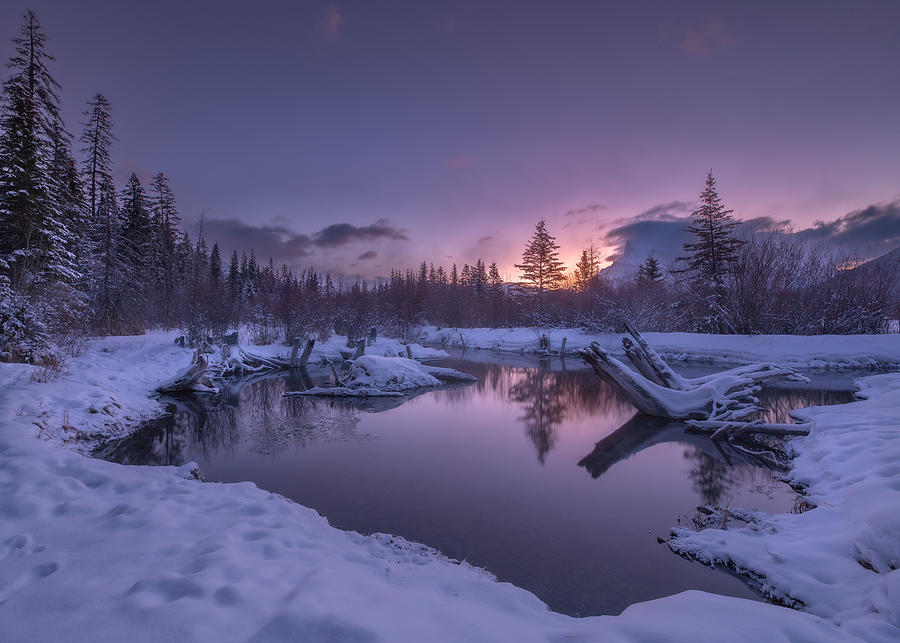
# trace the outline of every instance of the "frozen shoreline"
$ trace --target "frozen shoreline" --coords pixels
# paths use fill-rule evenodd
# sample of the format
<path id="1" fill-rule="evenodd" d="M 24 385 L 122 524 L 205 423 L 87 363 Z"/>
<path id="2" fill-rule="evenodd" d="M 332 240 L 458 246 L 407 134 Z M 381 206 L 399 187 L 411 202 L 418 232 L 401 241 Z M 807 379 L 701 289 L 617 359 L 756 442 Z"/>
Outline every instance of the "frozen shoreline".
<path id="1" fill-rule="evenodd" d="M 857 573 L 846 576 L 845 595 L 863 591 L 879 614 L 863 614 L 864 605 L 846 604 L 810 582 L 801 587 L 817 600 L 804 601 L 817 616 L 771 605 L 693 591 L 629 607 L 621 616 L 577 619 L 550 612 L 535 596 L 465 564 L 455 564 L 429 548 L 384 535 L 364 536 L 331 528 L 317 513 L 248 483 L 214 484 L 191 480 L 191 468 L 122 466 L 85 457 L 77 452 L 86 442 L 77 437 L 121 436 L 161 409 L 150 393 L 157 383 L 190 361 L 190 351 L 173 345 L 173 333 L 151 333 L 145 336 L 98 339 L 68 365 L 69 374 L 50 384 L 30 383 L 31 366 L 0 363 L 2 430 L 0 434 L 0 478 L 2 482 L 0 544 L 0 637 L 4 640 L 296 640 L 300 639 L 373 640 L 585 640 L 638 641 L 654 637 L 664 640 L 876 640 L 897 635 L 898 571 L 889 571 L 892 553 L 881 534 L 892 525 L 889 510 L 900 516 L 898 473 L 880 464 L 866 489 L 881 505 L 872 515 L 855 512 L 851 518 L 877 517 L 867 551 L 879 571 L 859 570 L 883 582 L 856 587 Z M 837 457 L 827 445 L 854 437 L 841 427 L 856 421 L 870 427 L 866 440 L 878 436 L 879 457 L 897 456 L 900 420 L 889 409 L 900 407 L 900 374 L 865 378 L 862 384 L 872 399 L 849 406 L 807 410 L 818 430 L 800 446 L 796 479 L 807 484 L 820 509 L 797 516 L 775 516 L 785 522 L 776 538 L 789 538 L 796 526 L 791 520 L 808 521 L 823 509 L 841 515 L 846 471 L 813 464 Z M 740 530 L 697 533 L 696 552 L 732 552 L 732 562 L 754 568 L 759 542 L 745 548 L 736 538 L 763 540 Z M 880 346 L 852 349 L 843 363 L 874 355 L 891 355 Z M 382 339 L 369 353 L 404 350 L 399 342 Z M 796 580 L 763 568 L 773 587 Z M 343 344 L 337 337 L 319 347 L 325 356 Z M 286 347 L 253 347 L 254 352 L 287 353 Z M 894 613 L 874 599 L 894 600 Z M 815 560 L 827 565 L 831 548 Z"/>
<path id="2" fill-rule="evenodd" d="M 809 336 L 765 335 L 718 335 L 687 333 L 649 333 L 644 333 L 645 339 L 667 360 L 722 364 L 743 364 L 769 361 L 796 368 L 867 369 L 900 368 L 900 334 L 875 335 Z M 558 352 L 565 337 L 567 356 L 595 341 L 618 356 L 624 355 L 621 343 L 622 334 L 608 333 L 589 333 L 576 329 L 500 328 L 441 328 L 426 325 L 418 337 L 421 342 L 436 345 L 512 353 L 537 353 L 540 334 L 549 336 L 551 352 Z"/>

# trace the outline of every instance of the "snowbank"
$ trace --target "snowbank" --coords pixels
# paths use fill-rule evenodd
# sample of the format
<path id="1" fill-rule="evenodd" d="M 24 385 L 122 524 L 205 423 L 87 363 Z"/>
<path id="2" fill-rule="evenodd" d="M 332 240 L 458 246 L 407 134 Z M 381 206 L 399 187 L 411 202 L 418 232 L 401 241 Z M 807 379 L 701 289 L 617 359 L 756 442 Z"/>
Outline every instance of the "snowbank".
<path id="1" fill-rule="evenodd" d="M 350 374 L 346 381 L 347 385 L 353 388 L 365 388 L 391 392 L 411 391 L 420 388 L 439 386 L 441 382 L 433 376 L 427 373 L 418 362 L 403 357 L 380 357 L 373 355 L 364 355 L 354 361 L 350 368 Z"/>
<path id="2" fill-rule="evenodd" d="M 858 381 L 860 395 L 869 399 L 845 405 L 804 409 L 794 415 L 813 424 L 810 436 L 792 442 L 798 454 L 792 465 L 791 482 L 806 489 L 806 499 L 816 507 L 801 514 L 768 515 L 760 513 L 748 515 L 749 526 L 699 531 L 676 530 L 670 546 L 679 552 L 705 562 L 731 565 L 755 577 L 765 592 L 784 603 L 801 605 L 867 641 L 900 641 L 900 431 L 900 373 L 870 376 Z"/>
<path id="3" fill-rule="evenodd" d="M 746 364 L 756 362 L 774 362 L 786 366 L 812 368 L 883 368 L 900 367 L 900 334 L 877 335 L 805 336 L 768 335 L 749 336 L 682 333 L 643 333 L 646 339 L 665 359 L 714 363 Z M 548 334 L 551 344 L 551 351 L 559 351 L 563 338 L 567 339 L 566 352 L 571 353 L 578 349 L 588 347 L 593 340 L 616 355 L 624 355 L 621 343 L 622 334 L 600 333 L 587 333 L 578 329 L 538 329 L 528 328 L 494 329 L 483 328 L 467 329 L 441 329 L 431 326 L 423 329 L 419 339 L 424 342 L 477 349 L 490 349 L 505 352 L 537 352 L 540 334 Z"/>
<path id="4" fill-rule="evenodd" d="M 845 600 L 826 588 L 808 604 L 834 621 L 776 606 L 693 591 L 630 607 L 620 616 L 576 619 L 551 612 L 535 596 L 472 567 L 450 561 L 426 547 L 383 535 L 364 536 L 334 529 L 315 512 L 248 483 L 216 484 L 195 481 L 191 468 L 124 466 L 88 458 L 60 445 L 74 446 L 76 434 L 115 433 L 160 409 L 149 394 L 161 380 L 188 363 L 192 352 L 172 345 L 172 334 L 157 333 L 142 337 L 111 338 L 91 343 L 87 352 L 69 363 L 69 374 L 50 384 L 29 383 L 32 366 L 0 364 L 0 590 L 0 641 L 270 641 L 295 640 L 398 641 L 753 641 L 843 641 L 888 633 L 888 620 L 896 615 L 897 574 L 859 570 L 885 582 L 868 581 L 841 568 L 833 572 L 835 580 L 864 584 L 844 586 Z M 851 459 L 867 453 L 844 427 L 862 418 L 873 447 L 893 454 L 893 465 L 879 458 L 869 480 L 856 469 L 851 475 L 886 503 L 882 514 L 853 513 L 875 522 L 856 521 L 856 541 L 878 570 L 890 562 L 868 552 L 885 552 L 882 539 L 892 526 L 890 497 L 879 485 L 897 490 L 896 424 L 897 388 L 889 381 L 868 389 L 873 399 L 852 412 L 818 410 L 815 419 L 831 427 L 805 449 L 798 477 L 843 476 L 846 470 L 829 464 L 851 440 Z M 821 504 L 851 500 L 828 489 L 838 483 L 828 479 L 812 487 Z M 866 604 L 882 611 L 866 616 L 851 606 L 855 588 L 866 589 Z M 831 543 L 829 534 L 817 534 L 806 550 Z M 824 552 L 821 560 L 828 561 L 842 552 Z M 795 567 L 789 559 L 780 565 L 789 571 Z M 791 519 L 807 519 L 821 509 Z M 836 446 L 827 446 L 833 430 Z M 833 573 L 820 566 L 818 575 Z"/>
<path id="5" fill-rule="evenodd" d="M 310 364 L 324 360 L 339 361 L 343 359 L 342 352 L 356 350 L 347 348 L 347 337 L 342 335 L 332 335 L 327 341 L 317 341 L 309 359 Z M 397 356 L 408 357 L 407 350 L 407 345 L 395 339 L 380 337 L 373 344 L 366 347 L 365 355 L 384 356 Z M 240 333 L 240 344 L 253 354 L 269 357 L 279 357 L 286 360 L 290 357 L 291 347 L 278 344 L 259 346 L 249 344 L 245 333 Z M 409 348 L 413 360 L 431 360 L 449 356 L 447 352 L 441 349 L 423 346 L 417 343 L 410 343 Z"/>

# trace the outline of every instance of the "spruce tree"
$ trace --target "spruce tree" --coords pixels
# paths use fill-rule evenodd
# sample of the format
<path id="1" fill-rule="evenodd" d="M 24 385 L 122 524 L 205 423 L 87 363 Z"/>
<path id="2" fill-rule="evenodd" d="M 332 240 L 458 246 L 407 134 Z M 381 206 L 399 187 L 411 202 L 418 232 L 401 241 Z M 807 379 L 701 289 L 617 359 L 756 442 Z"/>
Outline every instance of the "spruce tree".
<path id="1" fill-rule="evenodd" d="M 575 289 L 579 292 L 586 292 L 590 287 L 599 272 L 599 256 L 592 242 L 587 249 L 583 250 L 580 258 L 576 265 L 575 272 Z"/>
<path id="2" fill-rule="evenodd" d="M 734 236 L 734 228 L 739 224 L 731 215 L 734 210 L 726 210 L 718 194 L 714 177 L 711 170 L 707 175 L 705 188 L 700 196 L 700 207 L 691 213 L 692 221 L 688 229 L 695 237 L 696 241 L 684 244 L 686 256 L 679 259 L 687 262 L 687 266 L 680 271 L 713 287 L 720 286 L 736 261 L 738 252 L 745 243 Z"/>
<path id="3" fill-rule="evenodd" d="M 550 235 L 546 228 L 546 222 L 542 219 L 537 223 L 535 231 L 522 256 L 522 263 L 514 266 L 520 270 L 525 291 L 534 295 L 537 301 L 538 311 L 543 313 L 545 291 L 557 289 L 563 284 L 565 279 L 564 275 L 565 269 L 563 262 L 559 260 L 559 247 L 554 237 Z"/>
<path id="4" fill-rule="evenodd" d="M 7 328 L 17 328 L 22 339 L 17 349 L 4 340 L 10 350 L 3 351 L 17 359 L 35 359 L 47 348 L 46 331 L 59 330 L 78 317 L 80 299 L 77 287 L 81 279 L 74 255 L 79 246 L 78 230 L 82 226 L 77 181 L 72 178 L 69 139 L 59 112 L 58 86 L 46 64 L 55 59 L 45 50 L 46 38 L 34 13 L 27 11 L 18 37 L 14 39 L 14 53 L 8 64 L 12 74 L 3 83 L 0 110 L 0 273 L 3 279 L 0 307 L 6 316 L 0 323 Z"/>
<path id="5" fill-rule="evenodd" d="M 111 177 L 111 159 L 110 148 L 115 137 L 112 133 L 112 125 L 109 101 L 99 92 L 89 101 L 87 109 L 83 113 L 86 119 L 80 140 L 83 145 L 81 150 L 84 157 L 82 168 L 91 220 L 98 221 L 98 212 L 101 195 L 101 188 L 107 177 Z"/>
<path id="6" fill-rule="evenodd" d="M 656 257 L 651 254 L 647 258 L 640 266 L 636 278 L 637 283 L 642 286 L 652 286 L 663 282 L 663 272 L 660 264 Z"/>
<path id="7" fill-rule="evenodd" d="M 159 172 L 151 181 L 149 202 L 152 215 L 153 234 L 152 239 L 152 275 L 157 287 L 157 296 L 161 305 L 161 320 L 166 328 L 173 326 L 175 319 L 175 261 L 177 226 L 180 220 L 176 207 L 174 193 L 166 176 Z"/>
<path id="8" fill-rule="evenodd" d="M 146 310 L 145 303 L 149 288 L 152 283 L 151 279 L 153 230 L 144 189 L 136 174 L 132 173 L 121 194 L 121 217 L 123 226 L 121 232 L 124 248 L 126 285 L 123 293 L 126 297 L 126 308 L 128 320 L 137 328 L 143 326 Z"/>

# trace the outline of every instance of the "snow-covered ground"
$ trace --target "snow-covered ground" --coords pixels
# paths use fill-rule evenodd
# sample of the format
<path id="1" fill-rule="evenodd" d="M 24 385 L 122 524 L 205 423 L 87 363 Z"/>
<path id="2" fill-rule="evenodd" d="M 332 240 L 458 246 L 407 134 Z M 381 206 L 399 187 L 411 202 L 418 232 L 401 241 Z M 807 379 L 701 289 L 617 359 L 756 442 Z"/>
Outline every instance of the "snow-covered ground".
<path id="1" fill-rule="evenodd" d="M 643 334 L 648 341 L 665 359 L 737 364 L 772 361 L 786 366 L 805 368 L 900 368 L 900 334 L 869 335 L 813 336 L 762 335 L 750 336 L 697 334 L 691 333 L 650 333 Z M 419 342 L 474 349 L 489 349 L 504 352 L 537 352 L 540 334 L 548 334 L 551 344 L 550 351 L 559 351 L 563 338 L 567 339 L 566 352 L 570 353 L 595 341 L 615 354 L 622 355 L 621 334 L 605 333 L 588 333 L 579 329 L 491 328 L 456 329 L 425 326 L 420 334 Z"/>
<path id="2" fill-rule="evenodd" d="M 795 413 L 798 418 L 812 422 L 811 435 L 794 443 L 798 456 L 792 461 L 791 482 L 805 489 L 805 497 L 816 509 L 797 514 L 770 515 L 759 513 L 740 516 L 749 521 L 748 527 L 697 531 L 677 530 L 670 547 L 705 562 L 727 564 L 752 573 L 766 593 L 787 604 L 796 604 L 837 624 L 867 641 L 900 641 L 900 373 L 870 376 L 859 381 L 859 395 L 869 399 L 835 407 L 813 407 Z"/>
<path id="3" fill-rule="evenodd" d="M 467 565 L 454 563 L 428 548 L 385 535 L 363 536 L 334 529 L 315 512 L 249 484 L 212 484 L 194 480 L 191 467 L 134 467 L 95 460 L 78 453 L 79 446 L 102 435 L 121 435 L 161 409 L 150 393 L 159 382 L 190 362 L 191 352 L 173 345 L 173 334 L 155 333 L 139 337 L 109 338 L 92 342 L 84 354 L 71 360 L 64 375 L 52 383 L 31 383 L 32 366 L 0 363 L 0 640 L 5 641 L 562 641 L 789 641 L 898 640 L 898 587 L 897 554 L 900 483 L 900 374 L 865 379 L 862 386 L 871 399 L 848 406 L 806 411 L 815 428 L 811 437 L 797 442 L 801 455 L 793 476 L 809 485 L 811 498 L 820 507 L 801 515 L 777 517 L 770 546 L 752 530 L 680 534 L 678 542 L 719 557 L 726 558 L 765 575 L 772 590 L 803 601 L 811 613 L 694 591 L 629 607 L 622 615 L 576 619 L 551 612 L 535 596 Z M 406 351 L 400 343 L 381 339 L 369 354 Z M 340 338 L 319 347 L 322 355 L 340 351 Z M 856 346 L 848 360 L 882 351 Z M 287 352 L 284 347 L 252 347 L 253 352 Z M 827 356 L 840 358 L 839 346 Z"/>

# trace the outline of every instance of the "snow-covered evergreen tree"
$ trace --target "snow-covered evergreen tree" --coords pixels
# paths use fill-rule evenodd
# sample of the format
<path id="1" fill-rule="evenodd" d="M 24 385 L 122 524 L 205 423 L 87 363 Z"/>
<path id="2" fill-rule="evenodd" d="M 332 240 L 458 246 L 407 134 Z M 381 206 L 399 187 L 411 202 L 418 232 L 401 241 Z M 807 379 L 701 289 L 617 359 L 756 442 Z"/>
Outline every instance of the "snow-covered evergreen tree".
<path id="1" fill-rule="evenodd" d="M 153 230 L 144 189 L 136 174 L 132 173 L 121 194 L 120 211 L 122 226 L 121 232 L 126 268 L 124 272 L 126 280 L 124 307 L 128 324 L 135 330 L 144 326 L 146 318 L 146 298 L 149 287 L 152 283 L 152 264 Z"/>
<path id="2" fill-rule="evenodd" d="M 176 303 L 175 280 L 175 251 L 178 225 L 180 221 L 176 206 L 174 193 L 165 174 L 159 172 L 151 181 L 149 202 L 152 215 L 152 226 L 153 230 L 151 254 L 152 277 L 155 288 L 158 311 L 157 318 L 167 329 L 175 325 Z"/>
<path id="3" fill-rule="evenodd" d="M 15 358 L 33 360 L 48 348 L 43 334 L 49 323 L 51 330 L 61 330 L 61 325 L 77 318 L 80 299 L 77 287 L 82 277 L 76 265 L 80 221 L 78 185 L 72 174 L 69 140 L 59 113 L 58 86 L 46 64 L 54 58 L 45 50 L 46 38 L 35 15 L 27 10 L 18 38 L 14 38 L 15 51 L 8 64 L 11 74 L 3 84 L 0 110 L 0 268 L 6 284 L 1 295 L 8 299 L 0 304 L 6 315 L 21 315 L 6 320 L 4 326 L 20 328 L 23 339 Z"/>
<path id="4" fill-rule="evenodd" d="M 645 261 L 639 267 L 636 277 L 636 282 L 641 286 L 646 287 L 655 285 L 661 283 L 664 277 L 662 267 L 654 255 L 650 254 Z"/>

